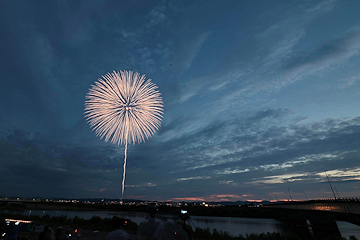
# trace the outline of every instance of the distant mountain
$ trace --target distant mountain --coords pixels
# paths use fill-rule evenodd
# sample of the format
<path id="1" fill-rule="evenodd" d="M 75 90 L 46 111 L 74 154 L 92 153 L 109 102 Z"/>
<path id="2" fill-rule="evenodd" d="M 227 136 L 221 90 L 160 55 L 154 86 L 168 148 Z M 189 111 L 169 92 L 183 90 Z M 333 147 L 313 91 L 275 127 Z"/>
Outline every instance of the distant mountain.
<path id="1" fill-rule="evenodd" d="M 118 198 L 79 198 L 75 200 L 84 201 L 99 202 L 103 200 L 105 201 L 103 202 L 114 201 L 120 201 L 120 199 Z M 146 200 L 130 199 L 124 199 L 123 202 L 133 202 L 138 203 L 145 202 Z"/>
<path id="2" fill-rule="evenodd" d="M 223 205 L 245 205 L 258 204 L 260 203 L 264 205 L 264 204 L 268 204 L 271 202 L 267 201 L 256 202 L 242 201 L 237 201 L 233 202 L 226 201 L 222 202 L 205 202 L 212 205 L 220 204 Z"/>

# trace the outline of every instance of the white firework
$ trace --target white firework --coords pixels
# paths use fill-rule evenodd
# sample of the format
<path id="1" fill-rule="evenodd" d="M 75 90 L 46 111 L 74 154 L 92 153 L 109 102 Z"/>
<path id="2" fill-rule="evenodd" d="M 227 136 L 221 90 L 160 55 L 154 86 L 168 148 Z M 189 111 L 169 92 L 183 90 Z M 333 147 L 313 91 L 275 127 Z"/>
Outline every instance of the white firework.
<path id="1" fill-rule="evenodd" d="M 126 169 L 127 149 L 128 143 L 139 143 L 144 141 L 154 134 L 160 126 L 163 114 L 163 103 L 161 95 L 156 86 L 150 79 L 146 80 L 145 75 L 140 76 L 138 72 L 134 73 L 131 71 L 123 71 L 117 72 L 113 71 L 112 73 L 108 73 L 92 85 L 86 97 L 85 106 L 85 116 L 91 128 L 95 131 L 98 136 L 106 141 L 110 141 L 115 144 L 125 144 L 125 150 L 124 167 L 122 189 L 122 197 L 124 192 L 124 186 Z"/>

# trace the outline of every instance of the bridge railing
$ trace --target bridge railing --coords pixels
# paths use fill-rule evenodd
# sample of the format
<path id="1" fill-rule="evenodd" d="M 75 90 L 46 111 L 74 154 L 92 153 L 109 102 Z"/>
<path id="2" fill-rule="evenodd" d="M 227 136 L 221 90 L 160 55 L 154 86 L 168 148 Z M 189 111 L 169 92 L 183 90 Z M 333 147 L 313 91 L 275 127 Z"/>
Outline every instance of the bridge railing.
<path id="1" fill-rule="evenodd" d="M 336 198 L 319 199 L 319 200 L 324 201 L 332 201 L 330 202 L 336 201 L 351 202 L 356 202 L 360 201 L 360 197 L 358 196 L 356 197 L 346 197 L 338 198 L 334 199 Z"/>

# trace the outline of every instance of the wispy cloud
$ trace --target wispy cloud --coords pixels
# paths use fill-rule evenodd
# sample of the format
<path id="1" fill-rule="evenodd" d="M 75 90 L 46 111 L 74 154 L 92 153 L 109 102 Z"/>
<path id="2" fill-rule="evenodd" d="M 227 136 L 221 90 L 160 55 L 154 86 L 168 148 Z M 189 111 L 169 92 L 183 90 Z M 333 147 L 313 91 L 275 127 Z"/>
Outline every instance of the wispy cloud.
<path id="1" fill-rule="evenodd" d="M 200 180 L 205 178 L 209 182 L 216 182 L 223 185 L 234 186 L 245 183 L 254 184 L 275 184 L 287 182 L 299 182 L 317 178 L 316 175 L 319 170 L 327 165 L 330 169 L 341 165 L 343 159 L 352 154 L 357 155 L 356 145 L 355 134 L 360 131 L 359 124 L 359 119 L 329 119 L 322 122 L 307 124 L 294 124 L 290 121 L 288 127 L 275 129 L 273 124 L 265 121 L 270 118 L 279 119 L 288 116 L 285 111 L 266 111 L 257 113 L 245 120 L 238 120 L 235 129 L 227 123 L 225 128 L 215 127 L 223 133 L 223 138 L 218 139 L 218 134 L 207 135 L 209 130 L 195 133 L 187 140 L 183 139 L 181 144 L 171 151 L 176 151 L 186 148 L 185 155 L 181 154 L 182 167 L 171 173 L 175 175 L 183 172 L 185 166 L 188 171 L 187 175 L 194 174 L 187 177 L 180 178 L 176 181 Z M 339 144 L 345 139 L 353 138 L 355 141 L 351 146 L 347 144 Z M 249 183 L 248 178 L 255 178 Z M 236 128 L 240 132 L 233 132 Z M 357 166 L 354 161 L 352 165 Z M 232 138 L 236 136 L 236 140 Z M 207 139 L 205 141 L 199 139 Z"/>
<path id="2" fill-rule="evenodd" d="M 320 3 L 313 7 L 307 10 L 309 12 L 327 11 L 331 11 L 333 9 L 336 2 L 336 0 L 324 0 L 326 1 L 321 1 Z"/>
<path id="3" fill-rule="evenodd" d="M 176 179 L 176 181 L 180 182 L 183 181 L 195 180 L 202 179 L 207 179 L 211 177 L 207 176 L 197 176 L 195 177 L 181 178 Z"/>
<path id="4" fill-rule="evenodd" d="M 274 65 L 277 65 L 277 67 L 283 63 L 283 62 L 289 58 L 293 52 L 294 47 L 299 43 L 301 38 L 305 37 L 305 30 L 303 29 L 297 29 L 293 31 L 285 34 L 282 39 L 278 41 L 275 45 L 271 47 L 268 54 L 263 60 L 263 67 L 267 68 L 270 72 L 269 68 L 274 68 Z"/>
<path id="5" fill-rule="evenodd" d="M 303 173 L 299 174 L 295 173 L 293 174 L 288 174 L 272 176 L 265 177 L 259 180 L 255 180 L 250 182 L 246 182 L 245 184 L 255 184 L 259 183 L 264 184 L 281 184 L 287 182 L 299 181 L 303 180 L 303 177 L 307 176 L 307 175 Z"/>
<path id="6" fill-rule="evenodd" d="M 360 75 L 358 74 L 353 76 L 352 76 L 348 78 L 340 80 L 340 84 L 339 88 L 341 89 L 345 89 L 354 85 L 360 82 Z"/>
<path id="7" fill-rule="evenodd" d="M 155 187 L 158 185 L 154 183 L 142 183 L 144 184 L 132 185 L 125 185 L 125 187 L 135 188 L 144 187 Z"/>
<path id="8" fill-rule="evenodd" d="M 339 169 L 327 171 L 328 176 L 329 176 L 332 178 L 337 178 L 338 182 L 339 181 L 360 180 L 360 168 L 347 168 L 343 169 Z M 321 172 L 319 173 L 316 174 L 320 176 L 323 178 L 325 178 L 326 177 L 325 172 Z"/>
<path id="9" fill-rule="evenodd" d="M 316 72 L 324 69 L 334 65 L 335 64 L 339 64 L 345 61 L 353 56 L 358 54 L 360 50 L 360 32 L 353 32 L 339 39 L 336 39 L 313 50 L 312 52 L 302 56 L 294 56 L 288 60 L 288 62 L 285 66 L 286 71 L 284 77 L 286 78 L 295 79 L 301 76 L 313 74 Z"/>
<path id="10" fill-rule="evenodd" d="M 203 44 L 206 40 L 210 34 L 210 32 L 201 32 L 194 36 L 188 36 L 183 39 L 183 42 L 179 43 L 178 50 L 171 60 L 173 68 L 176 68 L 176 72 L 181 75 L 187 70 L 190 68 L 194 60 L 198 54 Z M 186 99 L 189 98 L 185 96 L 181 97 Z"/>
<path id="11" fill-rule="evenodd" d="M 154 7 L 148 14 L 145 18 L 149 21 L 145 24 L 145 27 L 149 29 L 155 27 L 160 24 L 167 20 L 166 11 L 166 5 L 164 4 Z"/>

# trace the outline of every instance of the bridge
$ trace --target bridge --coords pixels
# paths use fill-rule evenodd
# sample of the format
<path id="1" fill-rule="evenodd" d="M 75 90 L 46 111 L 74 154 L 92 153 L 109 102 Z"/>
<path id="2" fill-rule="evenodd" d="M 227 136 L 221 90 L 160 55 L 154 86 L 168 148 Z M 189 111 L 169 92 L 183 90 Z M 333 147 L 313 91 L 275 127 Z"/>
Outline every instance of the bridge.
<path id="1" fill-rule="evenodd" d="M 289 228 L 296 233 L 303 239 L 316 239 L 316 240 L 329 238 L 334 236 L 341 237 L 336 221 L 345 221 L 360 226 L 360 198 L 356 197 L 346 198 L 327 199 L 304 201 L 294 201 L 271 203 L 262 207 L 273 209 L 282 221 L 289 224 Z"/>
<path id="2" fill-rule="evenodd" d="M 266 206 L 271 207 L 291 209 L 311 210 L 318 211 L 323 211 L 336 212 L 345 213 L 360 214 L 360 197 L 353 197 L 349 198 L 336 198 L 316 200 L 302 201 L 290 201 L 277 203 L 273 203 Z"/>

